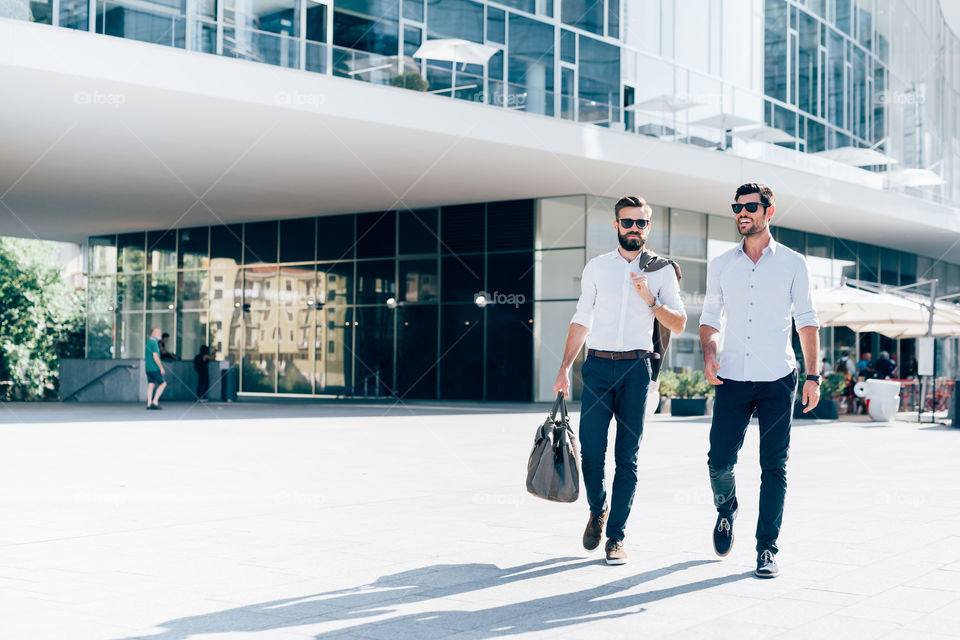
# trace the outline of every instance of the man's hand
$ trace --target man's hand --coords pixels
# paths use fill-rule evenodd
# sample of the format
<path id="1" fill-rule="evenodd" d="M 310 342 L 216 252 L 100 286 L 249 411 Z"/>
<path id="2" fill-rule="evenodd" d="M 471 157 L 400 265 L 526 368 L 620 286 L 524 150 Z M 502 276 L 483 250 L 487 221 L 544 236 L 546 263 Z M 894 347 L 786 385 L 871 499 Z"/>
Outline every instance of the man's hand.
<path id="1" fill-rule="evenodd" d="M 815 408 L 819 402 L 820 398 L 820 385 L 816 382 L 812 380 L 806 380 L 803 387 L 802 394 L 802 402 L 805 408 L 804 407 L 803 413 L 807 413 Z"/>
<path id="2" fill-rule="evenodd" d="M 710 384 L 715 385 L 720 385 L 724 383 L 717 376 L 717 371 L 719 370 L 720 364 L 716 358 L 709 357 L 705 359 L 705 376 Z"/>
<path id="3" fill-rule="evenodd" d="M 553 389 L 554 395 L 563 392 L 565 398 L 569 398 L 570 394 L 570 388 L 569 369 L 562 369 L 558 373 Z"/>
<path id="4" fill-rule="evenodd" d="M 165 371 L 163 366 L 161 364 L 160 368 L 160 372 L 163 377 L 165 375 Z"/>
<path id="5" fill-rule="evenodd" d="M 656 299 L 650 291 L 648 285 L 648 277 L 644 274 L 631 273 L 630 275 L 636 290 L 646 303 L 651 306 L 655 303 Z"/>

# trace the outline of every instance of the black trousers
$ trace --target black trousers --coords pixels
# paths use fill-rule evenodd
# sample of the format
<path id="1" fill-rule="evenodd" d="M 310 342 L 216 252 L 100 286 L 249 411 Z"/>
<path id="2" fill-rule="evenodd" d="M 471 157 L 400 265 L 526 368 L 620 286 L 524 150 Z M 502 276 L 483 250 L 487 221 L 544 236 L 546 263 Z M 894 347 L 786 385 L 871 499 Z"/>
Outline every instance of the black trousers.
<path id="1" fill-rule="evenodd" d="M 756 410 L 759 420 L 761 481 L 759 505 L 759 515 L 756 532 L 758 553 L 764 550 L 778 552 L 777 541 L 781 525 L 786 488 L 786 468 L 794 403 L 797 386 L 797 373 L 795 371 L 780 379 L 768 382 L 747 382 L 722 379 L 723 384 L 716 387 L 708 464 L 715 505 L 720 514 L 730 516 L 738 509 L 735 483 L 734 468 L 752 414 Z"/>
<path id="2" fill-rule="evenodd" d="M 204 363 L 198 373 L 199 379 L 196 393 L 198 398 L 205 398 L 210 386 L 209 372 L 206 363 Z"/>

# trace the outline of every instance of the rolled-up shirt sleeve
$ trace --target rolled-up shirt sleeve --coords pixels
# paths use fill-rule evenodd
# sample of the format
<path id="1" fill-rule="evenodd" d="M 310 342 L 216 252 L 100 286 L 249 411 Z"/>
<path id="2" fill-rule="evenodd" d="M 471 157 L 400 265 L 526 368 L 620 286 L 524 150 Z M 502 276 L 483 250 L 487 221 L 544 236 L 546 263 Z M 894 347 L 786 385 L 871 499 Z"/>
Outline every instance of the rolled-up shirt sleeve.
<path id="1" fill-rule="evenodd" d="M 699 322 L 700 326 L 708 325 L 718 330 L 722 330 L 723 306 L 723 301 L 721 285 L 721 265 L 718 257 L 708 264 L 705 297 Z"/>
<path id="2" fill-rule="evenodd" d="M 668 277 L 664 278 L 657 296 L 662 304 L 672 310 L 680 313 L 686 318 L 686 313 L 681 294 L 678 280 L 676 276 L 676 271 L 671 267 L 665 268 L 669 273 Z"/>
<path id="3" fill-rule="evenodd" d="M 795 273 L 791 288 L 791 296 L 793 304 L 793 315 L 797 328 L 808 327 L 820 327 L 818 316 L 813 303 L 813 295 L 808 266 L 806 261 L 803 257 Z"/>
<path id="4" fill-rule="evenodd" d="M 577 304 L 576 311 L 571 320 L 571 324 L 576 323 L 585 326 L 589 329 L 592 328 L 597 290 L 595 276 L 590 262 L 589 261 L 582 272 L 581 283 L 581 294 Z"/>

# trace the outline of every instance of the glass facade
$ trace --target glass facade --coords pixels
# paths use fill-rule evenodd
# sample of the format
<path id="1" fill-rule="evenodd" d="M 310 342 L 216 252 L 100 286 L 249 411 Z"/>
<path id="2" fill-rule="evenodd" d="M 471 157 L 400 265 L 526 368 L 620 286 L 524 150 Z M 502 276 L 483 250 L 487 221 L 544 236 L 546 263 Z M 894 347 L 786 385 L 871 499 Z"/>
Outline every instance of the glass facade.
<path id="1" fill-rule="evenodd" d="M 240 369 L 240 391 L 249 393 L 482 400 L 549 400 L 571 316 L 580 293 L 579 279 L 586 260 L 617 247 L 612 221 L 614 199 L 582 195 L 565 197 L 455 205 L 411 211 L 375 212 L 92 237 L 88 242 L 87 358 L 142 358 L 145 337 L 154 325 L 171 334 L 168 350 L 188 360 L 206 343 Z M 674 370 L 703 368 L 697 327 L 705 293 L 707 263 L 740 241 L 732 216 L 721 216 L 654 204 L 649 248 L 677 259 L 683 273 L 681 286 L 688 315 L 687 331 L 672 339 L 666 365 Z M 960 266 L 879 246 L 774 226 L 774 238 L 806 256 L 815 289 L 838 286 L 844 277 L 891 285 L 909 284 L 925 278 L 938 278 L 940 295 L 960 291 Z M 837 327 L 821 329 L 822 357 L 834 363 L 843 352 L 891 350 L 904 363 L 916 350 L 915 339 L 894 340 Z M 952 376 L 957 345 L 953 338 L 939 343 L 941 374 Z"/>
<path id="2" fill-rule="evenodd" d="M 799 152 L 818 152 L 847 146 L 872 148 L 894 157 L 900 168 L 932 169 L 945 184 L 914 185 L 893 181 L 885 187 L 935 201 L 960 203 L 960 163 L 952 152 L 960 140 L 960 64 L 960 40 L 945 26 L 936 0 L 502 0 L 279 0 L 275 2 L 228 0 L 96 0 L 92 2 L 11 0 L 0 6 L 2 16 L 343 77 L 584 122 L 668 140 L 756 156 L 757 152 L 729 142 L 724 125 L 698 123 L 725 114 L 777 128 L 787 137 L 774 143 Z M 458 38 L 491 46 L 494 52 L 486 65 L 413 57 L 422 43 L 439 38 Z M 689 100 L 688 107 L 673 109 L 648 103 L 664 95 Z M 753 17 L 763 14 L 762 27 Z"/>
<path id="3" fill-rule="evenodd" d="M 219 360 L 228 359 L 240 368 L 240 392 L 312 395 L 381 396 L 505 400 L 530 400 L 533 361 L 534 201 L 522 200 L 453 206 L 411 211 L 376 212 L 93 237 L 88 240 L 88 358 L 143 358 L 145 336 L 153 326 L 171 334 L 168 350 L 181 359 L 193 359 L 202 344 L 210 344 Z"/>

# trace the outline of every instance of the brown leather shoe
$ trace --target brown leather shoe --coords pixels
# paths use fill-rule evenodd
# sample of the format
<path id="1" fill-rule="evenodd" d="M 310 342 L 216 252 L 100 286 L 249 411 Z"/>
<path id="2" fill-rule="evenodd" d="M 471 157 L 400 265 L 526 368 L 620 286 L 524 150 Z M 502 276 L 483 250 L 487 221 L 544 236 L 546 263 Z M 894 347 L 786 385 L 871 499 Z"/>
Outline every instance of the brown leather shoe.
<path id="1" fill-rule="evenodd" d="M 583 547 L 588 550 L 593 550 L 597 548 L 602 538 L 603 528 L 609 513 L 609 508 L 607 508 L 602 515 L 598 515 L 591 513 L 583 535 Z"/>
<path id="2" fill-rule="evenodd" d="M 624 549 L 622 540 L 614 539 L 612 538 L 607 540 L 605 547 L 606 557 L 606 561 L 608 565 L 621 565 L 627 563 L 627 555 Z"/>

